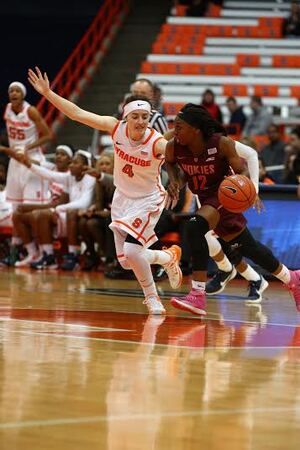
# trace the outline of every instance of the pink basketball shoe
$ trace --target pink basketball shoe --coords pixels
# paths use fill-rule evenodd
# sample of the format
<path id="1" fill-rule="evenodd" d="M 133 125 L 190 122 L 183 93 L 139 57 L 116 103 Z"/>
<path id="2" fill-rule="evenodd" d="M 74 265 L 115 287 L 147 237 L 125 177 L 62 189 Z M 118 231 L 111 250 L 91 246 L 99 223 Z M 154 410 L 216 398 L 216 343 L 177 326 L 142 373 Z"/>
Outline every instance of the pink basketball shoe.
<path id="1" fill-rule="evenodd" d="M 300 270 L 295 270 L 297 271 L 288 271 L 290 272 L 290 276 L 291 278 L 289 283 L 287 286 L 288 288 L 291 292 L 295 301 L 297 310 L 300 312 Z"/>
<path id="2" fill-rule="evenodd" d="M 199 315 L 206 315 L 206 295 L 204 289 L 203 291 L 192 289 L 189 294 L 185 296 L 180 298 L 176 297 L 172 297 L 170 302 L 175 308 L 193 313 Z"/>

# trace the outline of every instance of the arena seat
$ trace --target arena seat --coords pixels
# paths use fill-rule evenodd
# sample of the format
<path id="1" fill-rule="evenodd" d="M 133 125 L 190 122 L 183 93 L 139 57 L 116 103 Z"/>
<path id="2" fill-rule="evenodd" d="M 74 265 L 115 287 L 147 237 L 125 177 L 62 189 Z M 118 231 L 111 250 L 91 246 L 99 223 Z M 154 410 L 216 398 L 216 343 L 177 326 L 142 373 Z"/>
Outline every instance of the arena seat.
<path id="1" fill-rule="evenodd" d="M 277 97 L 278 95 L 279 90 L 278 86 L 273 86 L 275 85 L 269 86 L 259 85 L 255 85 L 254 88 L 254 95 L 262 97 L 267 97 L 265 96 L 272 97 Z"/>

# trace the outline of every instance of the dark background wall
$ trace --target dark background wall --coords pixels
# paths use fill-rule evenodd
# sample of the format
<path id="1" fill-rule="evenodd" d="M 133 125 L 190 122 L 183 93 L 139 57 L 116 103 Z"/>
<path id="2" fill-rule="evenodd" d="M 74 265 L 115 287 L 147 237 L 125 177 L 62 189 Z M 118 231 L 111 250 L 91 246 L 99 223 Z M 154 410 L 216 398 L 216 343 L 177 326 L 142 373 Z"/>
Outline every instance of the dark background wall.
<path id="1" fill-rule="evenodd" d="M 2 62 L 0 74 L 0 101 L 1 113 L 7 101 L 7 88 L 10 82 L 18 80 L 24 83 L 28 89 L 28 99 L 30 103 L 36 104 L 40 97 L 31 88 L 27 80 L 27 71 L 29 67 L 39 66 L 48 73 L 51 81 L 55 76 L 66 59 L 85 32 L 103 2 L 102 0 L 52 0 L 48 2 L 33 0 L 7 0 L 1 4 L 1 56 Z"/>

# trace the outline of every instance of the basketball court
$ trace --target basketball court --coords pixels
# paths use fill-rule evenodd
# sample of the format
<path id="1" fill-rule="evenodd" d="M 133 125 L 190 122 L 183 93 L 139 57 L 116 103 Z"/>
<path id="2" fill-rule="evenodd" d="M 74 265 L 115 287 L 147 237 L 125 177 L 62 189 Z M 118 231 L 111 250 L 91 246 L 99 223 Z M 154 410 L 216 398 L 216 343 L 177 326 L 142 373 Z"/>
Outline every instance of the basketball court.
<path id="1" fill-rule="evenodd" d="M 239 450 L 260 449 L 298 449 L 300 440 L 300 393 L 297 387 L 300 377 L 300 317 L 288 292 L 280 283 L 271 282 L 262 305 L 245 305 L 246 283 L 239 280 L 232 282 L 225 292 L 208 300 L 208 314 L 205 320 L 173 309 L 169 304 L 171 292 L 167 282 L 159 283 L 160 294 L 167 311 L 167 317 L 148 316 L 142 302 L 142 296 L 136 281 L 114 281 L 103 278 L 102 273 L 36 273 L 20 270 L 2 270 L 0 285 L 1 356 L 0 375 L 1 395 L 0 414 L 0 450 L 61 450 L 106 449 L 139 450 L 172 449 L 176 450 L 221 449 Z M 185 277 L 181 292 L 187 292 L 189 279 Z"/>

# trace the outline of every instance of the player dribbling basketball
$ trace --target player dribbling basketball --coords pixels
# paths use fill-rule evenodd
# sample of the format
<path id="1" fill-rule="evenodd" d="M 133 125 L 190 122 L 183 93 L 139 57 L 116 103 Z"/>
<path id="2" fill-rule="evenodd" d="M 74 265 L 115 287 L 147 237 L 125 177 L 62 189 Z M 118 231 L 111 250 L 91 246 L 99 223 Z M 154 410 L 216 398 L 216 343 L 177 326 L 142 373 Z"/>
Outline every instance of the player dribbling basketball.
<path id="1" fill-rule="evenodd" d="M 223 208 L 218 198 L 218 189 L 225 176 L 232 174 L 232 170 L 236 173 L 241 173 L 243 169 L 242 163 L 236 152 L 234 142 L 225 136 L 225 132 L 221 125 L 213 119 L 207 111 L 200 105 L 186 104 L 178 114 L 175 121 L 175 137 L 167 143 L 166 154 L 166 164 L 170 180 L 169 194 L 173 199 L 177 199 L 180 185 L 179 174 L 179 167 L 184 173 L 191 191 L 198 196 L 201 206 L 194 217 L 189 221 L 189 235 L 192 243 L 191 247 L 193 264 L 192 289 L 188 295 L 182 298 L 172 297 L 171 302 L 174 307 L 201 315 L 206 315 L 205 282 L 207 278 L 207 268 L 209 253 L 205 235 L 209 230 L 213 230 L 233 247 L 238 248 L 242 256 L 248 257 L 282 281 L 292 292 L 298 310 L 300 311 L 300 271 L 291 271 L 277 260 L 268 248 L 254 239 L 246 226 L 246 219 L 242 214 L 230 212 Z"/>

